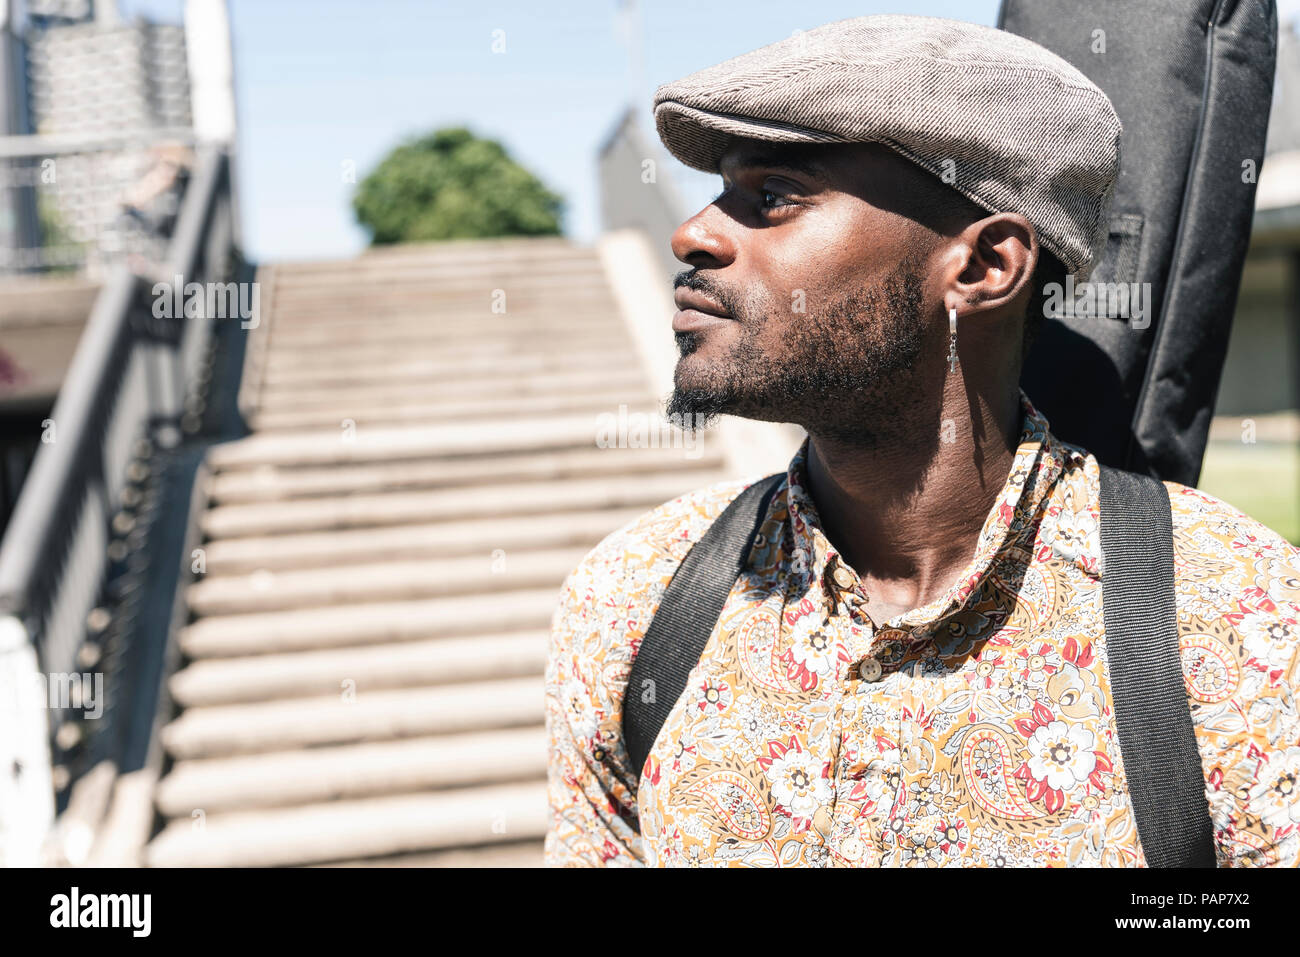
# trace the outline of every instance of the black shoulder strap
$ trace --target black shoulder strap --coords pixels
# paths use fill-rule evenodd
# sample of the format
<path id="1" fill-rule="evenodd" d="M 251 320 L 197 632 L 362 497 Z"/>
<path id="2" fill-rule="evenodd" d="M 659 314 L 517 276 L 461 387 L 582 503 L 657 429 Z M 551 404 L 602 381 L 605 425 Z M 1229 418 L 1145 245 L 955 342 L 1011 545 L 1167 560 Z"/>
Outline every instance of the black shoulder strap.
<path id="1" fill-rule="evenodd" d="M 1216 862 L 1203 768 L 1197 747 L 1181 664 L 1175 602 L 1173 533 L 1169 498 L 1164 484 L 1149 477 L 1101 466 L 1101 527 L 1103 603 L 1106 649 L 1118 737 L 1141 842 L 1149 867 L 1216 867 Z"/>
<path id="2" fill-rule="evenodd" d="M 1101 465 L 1101 540 L 1104 557 L 1103 588 L 1104 625 L 1117 731 L 1142 847 L 1150 867 L 1215 867 L 1215 855 L 1202 766 L 1198 752 L 1182 672 L 1176 618 L 1172 524 L 1168 494 L 1161 481 Z M 634 771 L 638 777 L 655 740 L 706 645 L 731 589 L 746 564 L 751 546 L 782 473 L 749 485 L 723 512 L 685 558 L 670 581 L 634 662 L 624 699 L 623 732 Z"/>
<path id="3" fill-rule="evenodd" d="M 777 486 L 784 475 L 784 471 L 754 482 L 729 504 L 689 552 L 672 577 L 635 658 L 624 699 L 623 730 L 633 772 L 638 779 L 656 737 L 686 685 L 689 674 L 704 651 L 730 591 L 747 563 L 749 551 Z"/>

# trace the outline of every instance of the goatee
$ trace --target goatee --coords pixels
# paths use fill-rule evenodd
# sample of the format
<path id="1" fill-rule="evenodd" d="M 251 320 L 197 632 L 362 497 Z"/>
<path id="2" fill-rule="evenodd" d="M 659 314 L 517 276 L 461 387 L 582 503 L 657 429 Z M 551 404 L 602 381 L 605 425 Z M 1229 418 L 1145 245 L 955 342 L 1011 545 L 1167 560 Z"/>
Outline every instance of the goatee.
<path id="1" fill-rule="evenodd" d="M 857 446 L 876 447 L 885 434 L 907 427 L 919 390 L 912 384 L 925 336 L 922 275 L 916 261 L 906 260 L 880 284 L 852 290 L 820 307 L 780 316 L 767 296 L 753 293 L 743 302 L 697 272 L 679 274 L 675 283 L 705 292 L 726 308 L 739 325 L 739 333 L 725 355 L 703 363 L 686 361 L 701 347 L 703 336 L 689 332 L 675 334 L 680 356 L 666 412 L 684 428 L 705 427 L 722 413 L 766 421 L 798 423 L 811 433 Z M 760 343 L 765 332 L 779 330 L 782 323 L 786 328 L 779 355 L 770 354 Z"/>

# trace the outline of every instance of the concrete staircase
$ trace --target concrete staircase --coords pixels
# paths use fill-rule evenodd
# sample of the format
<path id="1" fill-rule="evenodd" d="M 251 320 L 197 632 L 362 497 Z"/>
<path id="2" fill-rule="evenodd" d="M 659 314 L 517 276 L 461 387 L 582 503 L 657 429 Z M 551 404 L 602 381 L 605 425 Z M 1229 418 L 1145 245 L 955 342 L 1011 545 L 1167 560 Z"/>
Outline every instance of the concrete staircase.
<path id="1" fill-rule="evenodd" d="M 178 713 L 162 732 L 168 761 L 154 799 L 163 824 L 144 851 L 153 866 L 356 864 L 540 866 L 546 813 L 542 675 L 550 619 L 564 575 L 598 539 L 649 507 L 724 476 L 716 449 L 598 447 L 597 416 L 658 410 L 595 252 L 555 239 L 432 244 L 372 252 L 352 261 L 271 266 L 261 269 L 262 320 L 250 339 L 240 403 L 253 434 L 211 450 L 206 469 L 201 574 L 186 593 L 191 619 L 178 636 L 184 663 L 169 683 Z"/>

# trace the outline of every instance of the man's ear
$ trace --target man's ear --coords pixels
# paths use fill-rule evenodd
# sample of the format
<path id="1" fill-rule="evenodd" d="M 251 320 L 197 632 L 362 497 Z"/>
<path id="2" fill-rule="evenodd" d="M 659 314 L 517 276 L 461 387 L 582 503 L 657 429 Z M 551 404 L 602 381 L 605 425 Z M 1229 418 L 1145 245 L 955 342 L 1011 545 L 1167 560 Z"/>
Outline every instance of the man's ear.
<path id="1" fill-rule="evenodd" d="M 951 240 L 952 251 L 948 260 L 944 309 L 956 308 L 959 315 L 990 311 L 1010 304 L 1029 289 L 1038 259 L 1039 247 L 1035 229 L 1024 216 L 1014 213 L 997 213 L 972 223 Z"/>

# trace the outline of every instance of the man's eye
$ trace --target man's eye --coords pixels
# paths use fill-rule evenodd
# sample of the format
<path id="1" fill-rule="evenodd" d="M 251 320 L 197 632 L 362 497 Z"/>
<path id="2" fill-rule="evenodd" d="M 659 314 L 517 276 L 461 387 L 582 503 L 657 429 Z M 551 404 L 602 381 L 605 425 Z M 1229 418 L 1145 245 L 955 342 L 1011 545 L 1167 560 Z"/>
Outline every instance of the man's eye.
<path id="1" fill-rule="evenodd" d="M 769 201 L 769 197 L 786 205 L 793 205 L 785 198 L 769 190 L 760 190 L 761 201 L 764 208 L 782 208 L 773 204 Z"/>
<path id="2" fill-rule="evenodd" d="M 775 209 L 796 204 L 781 195 L 770 190 L 762 189 L 758 191 L 760 198 L 760 204 L 763 209 Z M 722 190 L 715 195 L 709 203 L 715 203 L 723 199 L 731 191 L 731 186 L 724 186 Z"/>

